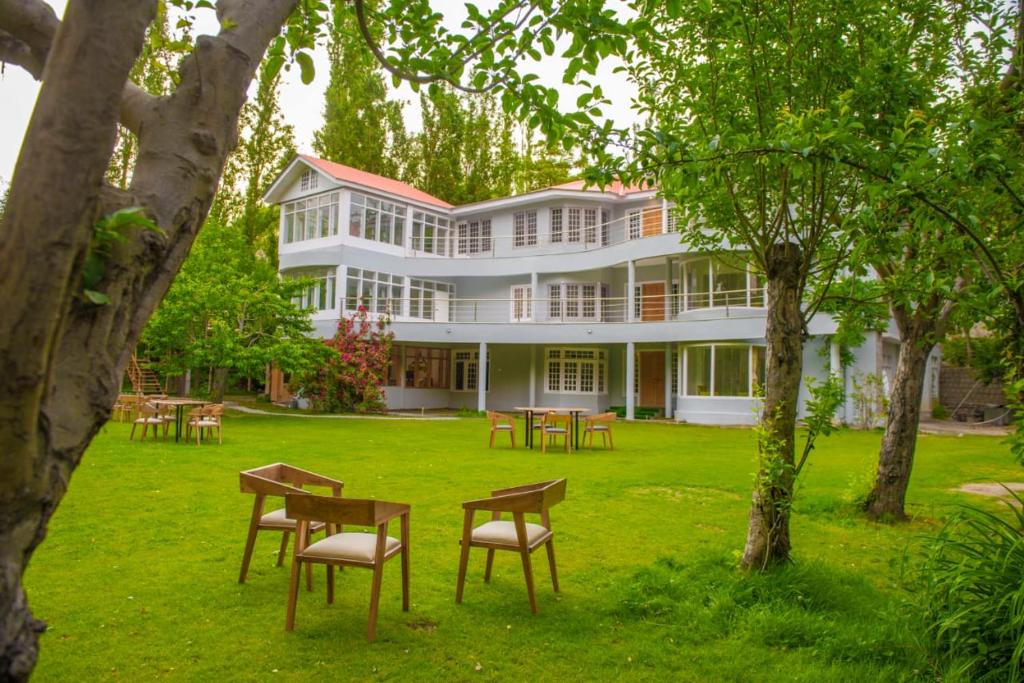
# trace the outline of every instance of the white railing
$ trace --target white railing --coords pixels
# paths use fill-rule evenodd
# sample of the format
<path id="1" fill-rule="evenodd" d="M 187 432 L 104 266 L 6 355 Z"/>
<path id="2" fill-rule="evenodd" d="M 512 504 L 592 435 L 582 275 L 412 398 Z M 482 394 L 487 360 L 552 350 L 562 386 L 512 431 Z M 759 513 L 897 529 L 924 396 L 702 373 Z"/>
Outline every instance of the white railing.
<path id="1" fill-rule="evenodd" d="M 764 288 L 693 293 L 637 296 L 632 302 L 625 297 L 536 298 L 532 299 L 491 298 L 423 300 L 389 299 L 362 302 L 372 315 L 384 315 L 395 321 L 407 322 L 572 324 L 665 322 L 685 319 L 685 314 L 697 311 L 722 310 L 727 317 L 732 309 L 764 308 Z M 350 301 L 344 308 L 350 311 L 353 307 Z"/>

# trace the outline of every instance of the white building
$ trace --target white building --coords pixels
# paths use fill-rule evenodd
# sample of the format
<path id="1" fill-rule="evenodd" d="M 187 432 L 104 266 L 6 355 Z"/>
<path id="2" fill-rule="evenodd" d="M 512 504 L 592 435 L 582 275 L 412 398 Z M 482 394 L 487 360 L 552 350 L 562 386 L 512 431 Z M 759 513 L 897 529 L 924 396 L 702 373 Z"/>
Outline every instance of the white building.
<path id="1" fill-rule="evenodd" d="M 583 406 L 598 411 L 622 406 L 630 418 L 640 409 L 695 423 L 750 424 L 756 417 L 755 385 L 763 380 L 765 314 L 763 284 L 736 259 L 712 259 L 681 245 L 672 214 L 654 191 L 615 186 L 599 192 L 575 182 L 515 196 L 455 207 L 404 183 L 308 156 L 298 156 L 273 184 L 264 201 L 281 205 L 280 268 L 282 275 L 318 278 L 305 297 L 320 336 L 332 336 L 340 318 L 361 306 L 391 319 L 396 341 L 386 394 L 389 409 L 469 408 L 502 410 L 522 405 Z M 829 348 L 835 322 L 821 313 L 810 322 L 804 373 L 821 377 L 831 370 L 845 372 L 849 397 L 843 418 L 853 420 L 852 379 L 859 375 L 892 376 L 898 349 L 894 335 L 874 335 L 855 351 L 856 363 L 842 371 L 837 348 Z M 925 406 L 930 408 L 936 380 L 926 388 Z"/>

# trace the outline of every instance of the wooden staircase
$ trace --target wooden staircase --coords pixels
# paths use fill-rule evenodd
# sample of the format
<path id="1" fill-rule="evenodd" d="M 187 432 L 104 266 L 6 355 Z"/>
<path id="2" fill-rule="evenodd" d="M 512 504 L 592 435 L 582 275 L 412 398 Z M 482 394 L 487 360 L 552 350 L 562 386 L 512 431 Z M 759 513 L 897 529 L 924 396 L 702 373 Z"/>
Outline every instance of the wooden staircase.
<path id="1" fill-rule="evenodd" d="M 144 359 L 141 361 L 133 354 L 130 360 L 127 372 L 133 388 L 133 393 L 145 395 L 164 394 L 163 388 L 156 373 L 151 368 L 148 361 Z"/>

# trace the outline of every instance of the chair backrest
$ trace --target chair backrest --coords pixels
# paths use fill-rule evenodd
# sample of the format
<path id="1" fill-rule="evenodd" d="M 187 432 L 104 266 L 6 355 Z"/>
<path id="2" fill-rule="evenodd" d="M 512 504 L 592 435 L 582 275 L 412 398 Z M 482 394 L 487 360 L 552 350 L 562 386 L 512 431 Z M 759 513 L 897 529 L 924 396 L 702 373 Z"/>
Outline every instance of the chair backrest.
<path id="1" fill-rule="evenodd" d="M 410 506 L 406 504 L 368 499 L 355 499 L 313 495 L 301 493 L 285 495 L 287 516 L 298 521 L 314 521 L 361 526 L 377 526 L 392 518 L 409 512 Z"/>
<path id="2" fill-rule="evenodd" d="M 463 507 L 489 510 L 496 512 L 523 512 L 544 514 L 547 510 L 565 499 L 567 480 L 565 478 L 492 491 L 490 498 L 465 502 Z"/>
<path id="3" fill-rule="evenodd" d="M 155 416 L 160 415 L 162 409 L 150 402 L 140 403 L 137 411 L 143 416 Z"/>
<path id="4" fill-rule="evenodd" d="M 218 419 L 223 416 L 224 408 L 224 404 L 212 404 L 210 405 L 203 406 L 204 415 L 211 417 L 218 418 Z"/>
<path id="5" fill-rule="evenodd" d="M 599 423 L 610 423 L 615 421 L 618 415 L 614 412 L 605 412 L 588 418 L 589 421 Z"/>
<path id="6" fill-rule="evenodd" d="M 571 426 L 571 416 L 566 414 L 558 414 L 553 412 L 545 414 L 542 418 L 542 424 L 546 426 L 563 426 L 567 427 Z"/>
<path id="7" fill-rule="evenodd" d="M 289 494 L 312 495 L 302 489 L 304 485 L 330 487 L 334 495 L 340 496 L 344 485 L 341 481 L 330 478 L 283 463 L 277 463 L 240 472 L 240 490 L 244 493 L 250 493 L 261 495 L 285 496 Z"/>
<path id="8" fill-rule="evenodd" d="M 508 418 L 502 414 L 495 411 L 488 410 L 486 411 L 487 417 L 493 425 Z"/>

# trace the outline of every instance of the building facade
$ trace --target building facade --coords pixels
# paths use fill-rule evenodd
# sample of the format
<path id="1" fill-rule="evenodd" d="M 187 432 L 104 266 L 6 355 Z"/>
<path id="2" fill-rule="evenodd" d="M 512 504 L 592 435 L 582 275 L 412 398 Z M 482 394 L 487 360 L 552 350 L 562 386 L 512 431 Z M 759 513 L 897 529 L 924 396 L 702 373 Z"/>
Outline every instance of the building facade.
<path id="1" fill-rule="evenodd" d="M 374 315 L 388 316 L 396 339 L 386 393 L 390 410 L 457 408 L 507 410 L 517 406 L 581 406 L 597 411 L 620 407 L 629 418 L 642 413 L 707 424 L 751 424 L 757 416 L 756 388 L 764 377 L 765 317 L 763 281 L 745 267 L 742 255 L 708 257 L 681 244 L 673 213 L 655 191 L 613 186 L 601 192 L 575 182 L 520 195 L 456 207 L 400 182 L 309 156 L 299 156 L 281 173 L 264 200 L 281 205 L 280 268 L 282 276 L 315 278 L 303 297 L 320 336 L 332 336 L 340 318 L 364 306 Z M 829 315 L 817 314 L 811 321 L 804 359 L 805 375 L 823 378 L 830 372 L 845 373 L 848 399 L 841 418 L 854 422 L 856 379 L 873 373 L 884 379 L 893 375 L 899 346 L 894 332 L 874 335 L 853 352 L 855 362 L 843 369 L 831 338 L 836 325 Z M 930 371 L 925 406 L 937 395 L 937 373 Z"/>

